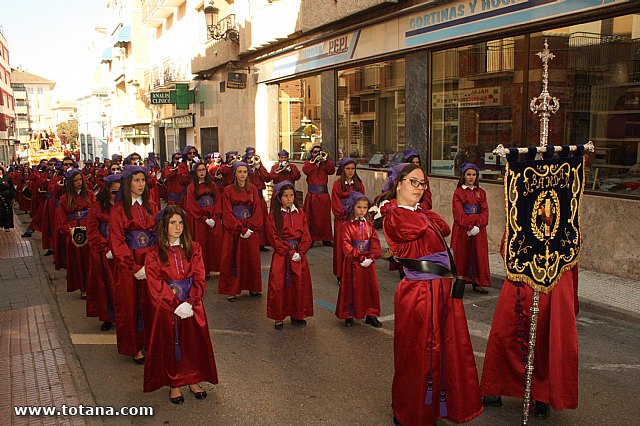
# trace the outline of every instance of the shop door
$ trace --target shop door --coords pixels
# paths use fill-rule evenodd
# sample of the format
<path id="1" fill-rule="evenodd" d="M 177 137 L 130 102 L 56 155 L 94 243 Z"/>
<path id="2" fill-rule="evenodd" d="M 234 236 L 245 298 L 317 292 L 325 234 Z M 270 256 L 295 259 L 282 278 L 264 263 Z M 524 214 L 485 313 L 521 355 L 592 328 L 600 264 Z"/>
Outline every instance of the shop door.
<path id="1" fill-rule="evenodd" d="M 187 129 L 185 128 L 181 128 L 179 129 L 178 130 L 178 139 L 179 149 L 182 153 L 186 147 L 187 143 Z"/>
<path id="2" fill-rule="evenodd" d="M 218 129 L 216 126 L 211 128 L 201 128 L 200 133 L 201 149 L 200 151 L 202 156 L 215 152 L 219 152 Z"/>
<path id="3" fill-rule="evenodd" d="M 167 161 L 167 147 L 166 140 L 165 127 L 159 127 L 158 130 L 158 137 L 159 149 L 160 149 L 159 153 L 160 159 L 158 160 L 162 163 L 161 164 L 165 161 Z"/>

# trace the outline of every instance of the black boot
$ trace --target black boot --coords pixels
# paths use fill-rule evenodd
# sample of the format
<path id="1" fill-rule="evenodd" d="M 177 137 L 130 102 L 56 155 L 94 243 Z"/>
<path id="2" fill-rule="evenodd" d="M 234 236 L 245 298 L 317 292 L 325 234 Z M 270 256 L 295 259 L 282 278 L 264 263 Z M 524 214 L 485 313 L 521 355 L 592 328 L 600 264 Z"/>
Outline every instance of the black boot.
<path id="1" fill-rule="evenodd" d="M 44 252 L 44 256 L 51 256 L 53 254 L 53 250 L 51 249 L 47 249 L 45 253 Z"/>
<path id="2" fill-rule="evenodd" d="M 22 235 L 22 237 L 28 238 L 31 237 L 34 231 L 35 230 L 31 228 L 27 228 L 25 232 Z"/>
<path id="3" fill-rule="evenodd" d="M 379 321 L 377 317 L 373 316 L 366 316 L 365 322 L 375 328 L 380 328 L 383 326 L 381 322 Z"/>
<path id="4" fill-rule="evenodd" d="M 482 398 L 482 402 L 484 406 L 493 407 L 501 407 L 502 403 L 501 396 L 483 396 Z"/>
<path id="5" fill-rule="evenodd" d="M 331 241 L 322 241 L 322 245 L 328 247 L 333 247 L 333 242 Z"/>
<path id="6" fill-rule="evenodd" d="M 550 405 L 546 403 L 539 401 L 535 401 L 534 406 L 532 412 L 534 416 L 541 419 L 545 419 L 549 417 L 550 415 Z"/>

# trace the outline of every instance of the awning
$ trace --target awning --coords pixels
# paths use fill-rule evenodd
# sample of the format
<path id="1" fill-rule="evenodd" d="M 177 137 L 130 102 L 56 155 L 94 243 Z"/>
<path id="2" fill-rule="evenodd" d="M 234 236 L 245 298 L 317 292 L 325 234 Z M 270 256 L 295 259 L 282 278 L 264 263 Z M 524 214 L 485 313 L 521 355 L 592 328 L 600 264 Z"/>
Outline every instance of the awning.
<path id="1" fill-rule="evenodd" d="M 112 51 L 112 47 L 108 47 L 103 51 L 101 63 L 104 63 L 112 61 L 113 54 Z"/>
<path id="2" fill-rule="evenodd" d="M 118 47 L 122 47 L 124 44 L 132 42 L 131 41 L 131 27 L 132 26 L 128 25 L 127 26 L 123 26 L 116 37 L 114 46 Z"/>

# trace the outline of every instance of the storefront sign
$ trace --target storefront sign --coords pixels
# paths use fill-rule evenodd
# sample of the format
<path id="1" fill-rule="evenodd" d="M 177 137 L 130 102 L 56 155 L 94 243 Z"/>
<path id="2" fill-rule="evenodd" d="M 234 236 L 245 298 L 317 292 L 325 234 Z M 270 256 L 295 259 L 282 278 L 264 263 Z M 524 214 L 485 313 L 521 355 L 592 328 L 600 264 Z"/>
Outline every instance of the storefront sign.
<path id="1" fill-rule="evenodd" d="M 242 89 L 246 88 L 247 74 L 238 72 L 229 72 L 227 76 L 227 80 L 226 85 L 227 88 Z"/>
<path id="2" fill-rule="evenodd" d="M 171 123 L 173 128 L 187 128 L 194 127 L 194 118 L 193 114 L 189 114 L 184 116 L 174 117 L 171 119 Z"/>
<path id="3" fill-rule="evenodd" d="M 149 138 L 149 128 L 146 126 L 137 126 L 133 127 L 131 126 L 121 127 L 121 138 L 129 138 L 127 139 L 136 138 Z"/>
<path id="4" fill-rule="evenodd" d="M 501 86 L 493 86 L 493 87 L 465 89 L 437 93 L 433 93 L 432 102 L 433 109 L 452 108 L 471 108 L 476 107 L 501 106 Z"/>
<path id="5" fill-rule="evenodd" d="M 151 104 L 171 104 L 170 96 L 170 92 L 151 92 Z"/>

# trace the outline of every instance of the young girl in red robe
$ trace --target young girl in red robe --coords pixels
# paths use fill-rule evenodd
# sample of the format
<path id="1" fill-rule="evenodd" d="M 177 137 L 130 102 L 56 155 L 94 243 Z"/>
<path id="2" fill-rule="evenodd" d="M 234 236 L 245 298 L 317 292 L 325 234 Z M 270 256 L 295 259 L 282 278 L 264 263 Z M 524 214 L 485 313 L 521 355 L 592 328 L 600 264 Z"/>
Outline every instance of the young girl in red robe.
<path id="1" fill-rule="evenodd" d="M 88 224 L 87 220 L 90 208 L 95 201 L 95 194 L 86 188 L 84 176 L 80 170 L 73 168 L 65 172 L 66 193 L 61 196 L 59 207 L 57 211 L 57 223 L 65 239 L 67 274 L 67 291 L 72 292 L 80 289 L 82 299 L 86 299 L 89 271 L 90 248 L 87 244 L 87 236 L 86 232 Z"/>
<path id="2" fill-rule="evenodd" d="M 332 242 L 333 236 L 331 222 L 331 199 L 329 194 L 327 185 L 328 181 L 328 176 L 334 174 L 336 169 L 334 162 L 326 158 L 323 159 L 320 155 L 322 151 L 319 145 L 312 147 L 311 153 L 312 159 L 305 161 L 302 171 L 303 171 L 307 177 L 308 191 L 304 201 L 304 209 L 309 225 L 311 235 L 313 241 L 322 241 L 323 245 L 328 246 L 333 246 Z"/>
<path id="3" fill-rule="evenodd" d="M 305 214 L 295 205 L 295 191 L 293 183 L 286 180 L 275 185 L 274 191 L 273 207 L 267 219 L 267 228 L 274 251 L 270 268 L 267 307 L 267 317 L 276 321 L 274 327 L 278 330 L 283 330 L 283 321 L 287 316 L 291 316 L 291 323 L 295 325 L 306 325 L 305 317 L 313 316 L 313 299 L 311 279 L 306 253 L 312 245 Z"/>
<path id="4" fill-rule="evenodd" d="M 343 223 L 347 220 L 346 211 L 346 206 L 351 192 L 354 191 L 365 194 L 365 190 L 364 185 L 356 172 L 356 162 L 349 157 L 345 157 L 338 161 L 338 167 L 336 173 L 339 177 L 333 184 L 331 196 L 331 206 L 334 216 L 333 266 L 333 272 L 340 284 L 342 274 L 344 254 L 342 250 L 341 238 L 342 234 L 341 227 Z"/>
<path id="5" fill-rule="evenodd" d="M 451 243 L 459 276 L 464 278 L 473 285 L 473 290 L 483 294 L 489 293 L 484 287 L 490 287 L 491 283 L 488 252 L 488 245 L 486 229 L 489 214 L 485 190 L 479 188 L 477 180 L 479 171 L 478 167 L 471 163 L 464 163 L 461 168 L 462 176 L 453 195 L 452 207 L 454 222 Z"/>
<path id="6" fill-rule="evenodd" d="M 144 372 L 144 392 L 152 392 L 163 386 L 170 386 L 170 401 L 175 404 L 182 404 L 184 400 L 180 387 L 187 385 L 196 399 L 204 399 L 207 395 L 206 391 L 200 386 L 198 382 L 218 383 L 216 366 L 206 314 L 202 300 L 206 290 L 205 273 L 201 246 L 192 240 L 186 222 L 185 212 L 178 206 L 172 205 L 163 210 L 158 226 L 158 239 L 156 248 L 148 253 L 145 262 L 149 300 L 153 314 L 150 324 L 150 336 Z"/>
<path id="7" fill-rule="evenodd" d="M 354 318 L 361 319 L 366 316 L 365 322 L 377 328 L 382 327 L 382 323 L 377 318 L 380 314 L 380 302 L 375 260 L 381 256 L 381 247 L 379 239 L 373 225 L 368 218 L 369 200 L 361 193 L 355 191 L 350 193 L 350 197 L 347 206 L 348 219 L 342 226 L 342 247 L 345 257 L 343 265 L 342 279 L 336 305 L 336 317 L 345 320 L 345 326 L 352 327 Z"/>
<path id="8" fill-rule="evenodd" d="M 228 301 L 235 301 L 237 295 L 244 290 L 248 290 L 251 296 L 261 296 L 262 288 L 261 268 L 259 248 L 259 239 L 257 233 L 264 227 L 260 202 L 257 188 L 248 181 L 248 164 L 236 161 L 233 165 L 234 171 L 234 182 L 223 190 L 222 201 L 223 241 L 218 292 L 229 296 Z"/>
<path id="9" fill-rule="evenodd" d="M 410 163 L 399 173 L 391 189 L 378 197 L 386 239 L 396 258 L 403 265 L 406 276 L 397 287 L 394 303 L 395 324 L 394 341 L 394 375 L 392 389 L 392 405 L 395 421 L 403 425 L 430 425 L 442 418 L 458 423 L 468 422 L 479 415 L 483 410 L 475 361 L 462 300 L 450 297 L 452 278 L 446 278 L 451 267 L 444 237 L 450 233 L 449 225 L 440 216 L 431 210 L 423 210 L 419 205 L 426 184 L 423 169 Z M 410 265 L 417 269 L 409 269 L 405 264 Z M 421 272 L 428 267 L 431 272 Z"/>
<path id="10" fill-rule="evenodd" d="M 96 197 L 97 201 L 91 206 L 87 222 L 87 235 L 90 248 L 89 282 L 87 288 L 87 296 L 86 317 L 98 317 L 102 321 L 101 330 L 106 331 L 110 330 L 115 319 L 114 296 L 114 278 L 115 262 L 109 239 L 109 224 L 110 214 L 120 187 L 121 175 L 116 174 L 103 177 L 103 186 Z"/>
<path id="11" fill-rule="evenodd" d="M 187 213 L 187 221 L 194 239 L 202 247 L 205 272 L 207 277 L 211 271 L 220 272 L 220 257 L 222 250 L 221 202 L 218 190 L 207 170 L 205 163 L 196 163 L 193 169 L 192 181 L 187 188 L 187 194 L 185 202 L 185 209 Z"/>
<path id="12" fill-rule="evenodd" d="M 126 165 L 123 170 L 121 187 L 118 195 L 120 201 L 112 208 L 109 225 L 109 237 L 116 265 L 115 276 L 115 296 L 117 345 L 119 354 L 132 356 L 136 364 L 144 364 L 143 350 L 147 344 L 148 320 L 149 314 L 146 275 L 144 264 L 147 253 L 152 250 L 156 240 L 154 215 L 158 212 L 158 208 L 149 198 L 149 193 L 146 184 L 146 171 L 142 166 Z"/>

